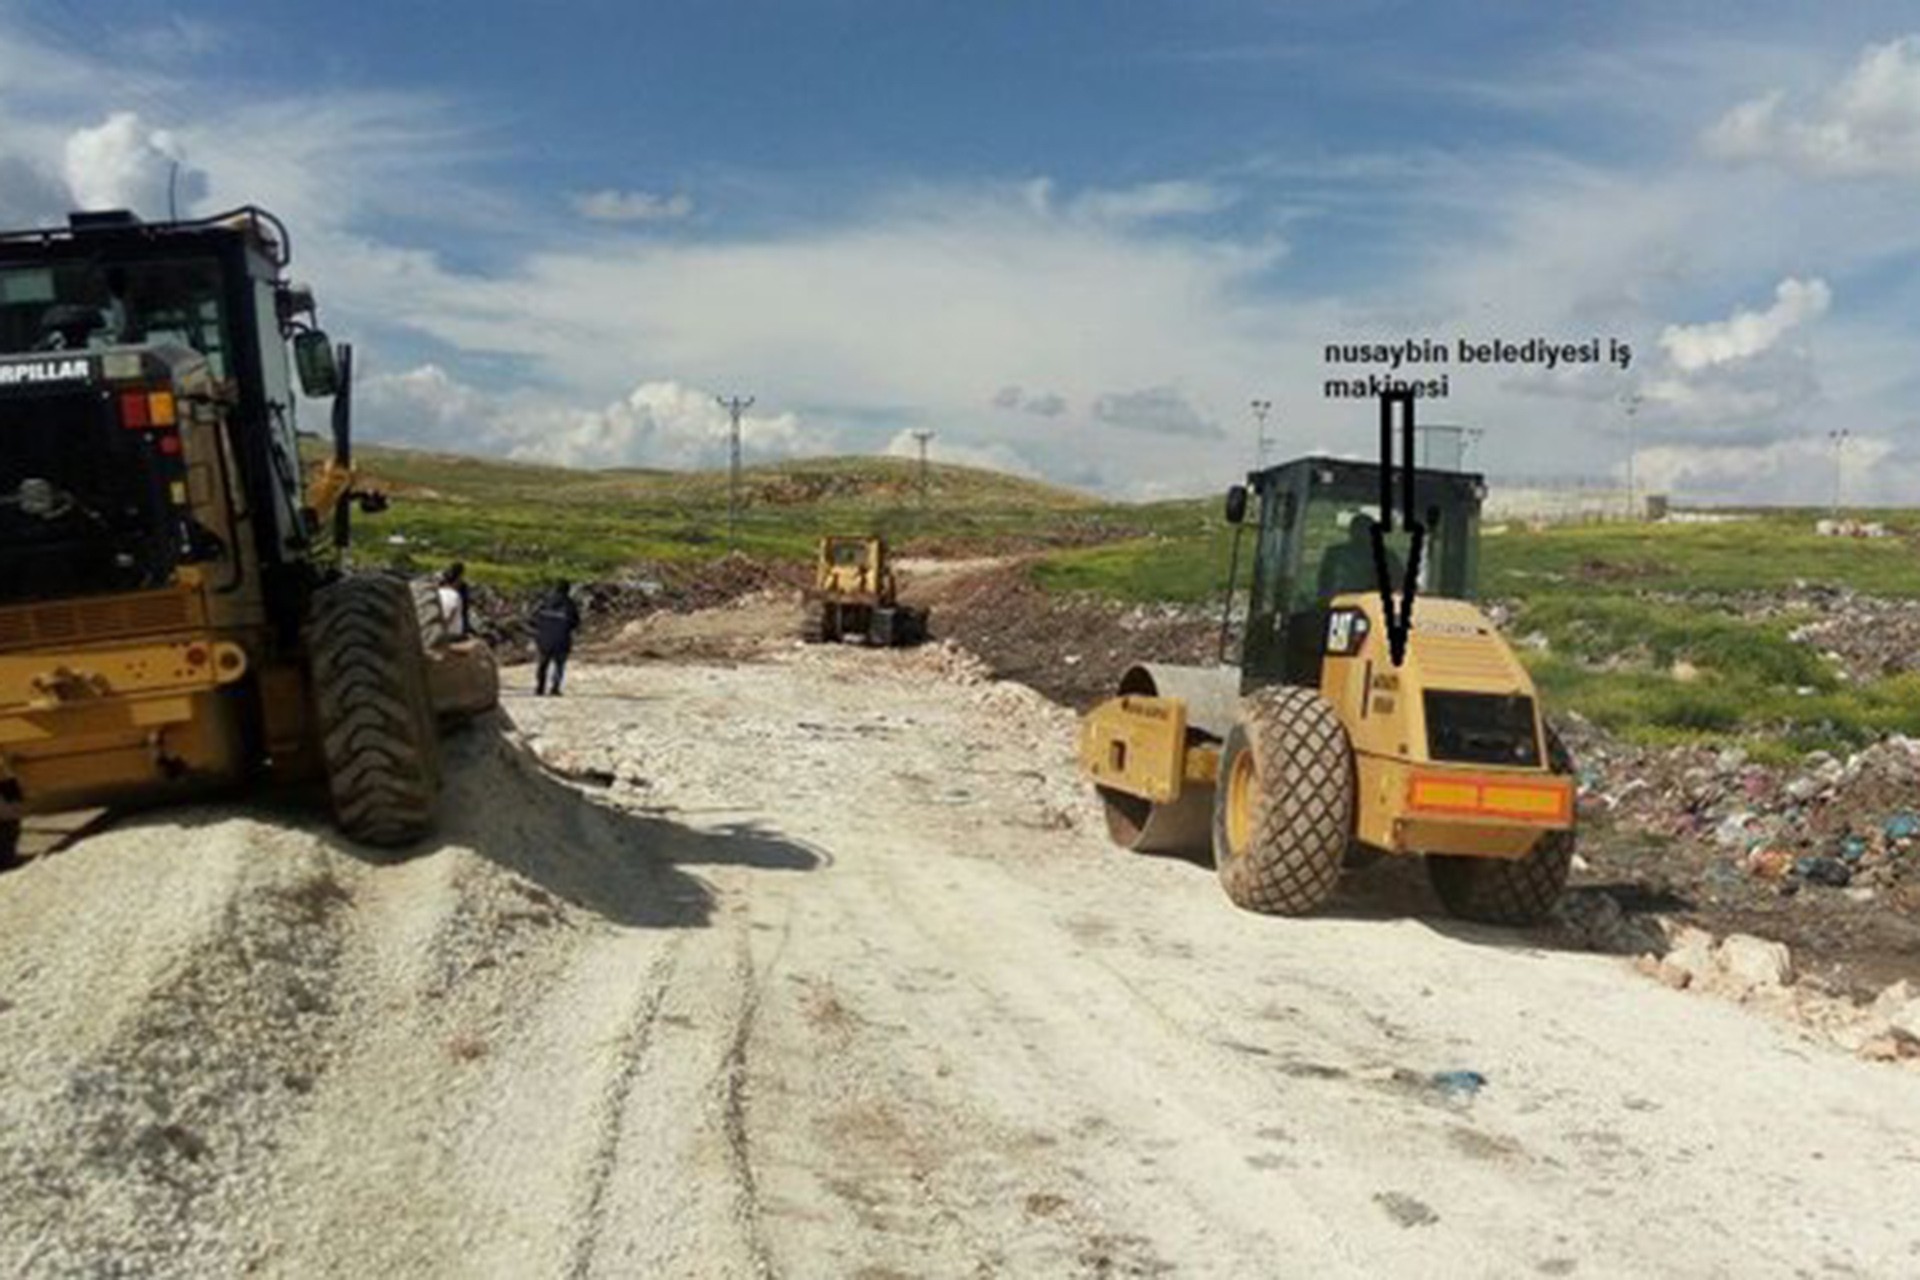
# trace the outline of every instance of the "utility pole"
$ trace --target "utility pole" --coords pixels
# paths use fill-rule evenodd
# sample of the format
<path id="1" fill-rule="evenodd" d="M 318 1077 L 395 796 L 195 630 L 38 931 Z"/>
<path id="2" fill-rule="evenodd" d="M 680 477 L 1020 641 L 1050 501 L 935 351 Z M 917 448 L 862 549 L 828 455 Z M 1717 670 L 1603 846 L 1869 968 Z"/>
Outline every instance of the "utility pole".
<path id="1" fill-rule="evenodd" d="M 935 433 L 931 430 L 920 429 L 910 432 L 918 444 L 919 464 L 918 478 L 920 497 L 920 503 L 923 513 L 928 509 L 930 488 L 929 478 L 928 446 Z"/>
<path id="2" fill-rule="evenodd" d="M 1643 397 L 1636 391 L 1622 396 L 1627 419 L 1626 499 L 1628 519 L 1637 519 L 1637 509 L 1635 501 L 1635 470 L 1636 454 L 1635 425 L 1637 412 Z"/>
<path id="3" fill-rule="evenodd" d="M 1267 464 L 1269 441 L 1266 428 L 1267 420 L 1273 406 L 1271 401 L 1266 399 L 1254 399 L 1249 403 L 1256 421 L 1256 470 L 1264 470 Z"/>
<path id="4" fill-rule="evenodd" d="M 741 436 L 741 419 L 744 412 L 754 404 L 755 397 L 735 395 L 731 397 L 716 397 L 716 402 L 729 413 L 730 423 L 729 488 L 728 517 L 728 541 L 730 554 L 737 550 L 737 529 L 742 459 Z"/>
<path id="5" fill-rule="evenodd" d="M 1844 451 L 1850 433 L 1845 427 L 1828 431 L 1827 435 L 1834 448 L 1834 484 L 1831 514 L 1833 519 L 1838 520 L 1841 508 L 1843 473 Z"/>

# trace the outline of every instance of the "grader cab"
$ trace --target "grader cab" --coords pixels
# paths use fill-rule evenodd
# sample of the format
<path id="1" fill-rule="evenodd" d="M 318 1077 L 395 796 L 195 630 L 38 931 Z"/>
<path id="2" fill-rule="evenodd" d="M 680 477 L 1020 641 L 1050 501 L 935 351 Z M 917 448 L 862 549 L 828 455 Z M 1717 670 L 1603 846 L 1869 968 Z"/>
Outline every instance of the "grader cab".
<path id="1" fill-rule="evenodd" d="M 1381 571 L 1398 591 L 1412 548 L 1371 537 L 1383 490 L 1378 466 L 1311 456 L 1248 477 L 1259 508 L 1240 664 L 1211 668 L 1141 664 L 1124 674 L 1117 696 L 1088 713 L 1081 727 L 1081 766 L 1099 790 L 1114 841 L 1140 851 L 1210 851 L 1227 895 L 1244 908 L 1284 915 L 1313 911 L 1333 893 L 1343 866 L 1376 855 L 1423 855 L 1442 903 L 1462 918 L 1523 924 L 1547 913 L 1563 890 L 1575 845 L 1572 761 L 1544 720 L 1530 676 L 1472 600 L 1477 589 L 1480 476 L 1411 468 L 1389 486 L 1394 508 L 1410 497 L 1425 529 L 1409 635 L 1400 662 L 1392 654 Z M 1249 490 L 1236 485 L 1228 497 L 1228 519 L 1238 526 L 1247 513 Z"/>

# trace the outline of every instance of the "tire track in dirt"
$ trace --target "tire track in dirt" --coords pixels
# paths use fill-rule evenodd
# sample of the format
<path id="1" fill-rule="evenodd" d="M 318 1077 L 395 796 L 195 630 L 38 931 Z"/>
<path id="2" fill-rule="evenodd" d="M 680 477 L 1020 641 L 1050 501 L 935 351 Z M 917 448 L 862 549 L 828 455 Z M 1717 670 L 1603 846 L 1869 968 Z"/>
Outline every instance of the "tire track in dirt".
<path id="1" fill-rule="evenodd" d="M 681 944 L 677 938 L 657 957 L 641 984 L 642 992 L 622 1039 L 617 1069 L 609 1076 L 596 1119 L 597 1141 L 584 1174 L 586 1185 L 579 1221 L 564 1274 L 577 1280 L 591 1275 L 597 1246 L 604 1228 L 609 1186 L 619 1162 L 625 1116 L 632 1094 L 644 1074 L 655 1039 L 655 1028 L 678 968 Z"/>
<path id="2" fill-rule="evenodd" d="M 766 1279 L 776 1275 L 762 1229 L 762 1206 L 752 1156 L 748 1116 L 750 1084 L 749 1050 L 754 1034 L 764 983 L 770 978 L 778 959 L 778 953 L 764 975 L 755 976 L 750 931 L 744 928 L 736 933 L 734 982 L 741 994 L 728 1049 L 722 1065 L 723 1085 L 722 1121 L 730 1176 L 737 1192 L 736 1213 L 755 1275 Z M 782 950 L 787 937 L 783 931 Z"/>

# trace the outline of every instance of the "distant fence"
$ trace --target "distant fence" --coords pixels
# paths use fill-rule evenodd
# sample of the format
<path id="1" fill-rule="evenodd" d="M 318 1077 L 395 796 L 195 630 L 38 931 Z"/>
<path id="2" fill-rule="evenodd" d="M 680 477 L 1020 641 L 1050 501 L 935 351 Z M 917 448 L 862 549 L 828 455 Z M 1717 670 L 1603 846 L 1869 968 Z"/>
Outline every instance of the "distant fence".
<path id="1" fill-rule="evenodd" d="M 1488 495 L 1483 505 L 1483 518 L 1490 520 L 1543 520 L 1556 523 L 1638 519 L 1665 514 L 1665 496 L 1636 491 L 1630 504 L 1626 488 L 1602 481 L 1559 480 L 1546 483 L 1515 477 L 1488 477 Z"/>

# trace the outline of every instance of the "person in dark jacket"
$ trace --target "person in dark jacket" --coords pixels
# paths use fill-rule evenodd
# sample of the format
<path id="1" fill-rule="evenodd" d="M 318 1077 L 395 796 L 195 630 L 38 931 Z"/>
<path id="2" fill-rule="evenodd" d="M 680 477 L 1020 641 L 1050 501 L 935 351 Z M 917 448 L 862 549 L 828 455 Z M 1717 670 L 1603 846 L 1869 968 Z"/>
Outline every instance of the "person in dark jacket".
<path id="1" fill-rule="evenodd" d="M 536 695 L 559 696 L 573 636 L 580 624 L 579 610 L 570 593 L 570 583 L 561 579 L 536 608 L 531 620 L 538 657 L 536 677 Z"/>

